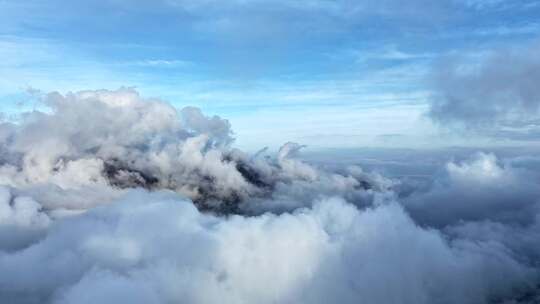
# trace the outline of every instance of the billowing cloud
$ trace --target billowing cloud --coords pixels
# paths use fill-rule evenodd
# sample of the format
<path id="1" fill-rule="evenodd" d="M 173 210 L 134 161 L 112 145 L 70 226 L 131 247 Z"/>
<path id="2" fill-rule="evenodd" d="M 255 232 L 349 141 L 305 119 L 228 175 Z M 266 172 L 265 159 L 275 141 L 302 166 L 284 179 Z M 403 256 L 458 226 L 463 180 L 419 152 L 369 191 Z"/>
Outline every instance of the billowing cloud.
<path id="1" fill-rule="evenodd" d="M 417 190 L 412 197 L 405 199 L 405 204 L 419 222 L 438 227 L 442 227 L 464 221 L 480 221 L 489 220 L 512 224 L 527 225 L 534 222 L 539 205 L 540 191 L 536 185 L 540 182 L 540 176 L 532 169 L 520 167 L 515 167 L 510 163 L 504 163 L 492 154 L 479 153 L 469 160 L 461 163 L 450 162 L 442 172 L 434 178 L 429 187 L 425 191 Z"/>
<path id="2" fill-rule="evenodd" d="M 282 204 L 299 204 L 305 196 L 315 197 L 323 191 L 330 193 L 337 191 L 357 198 L 372 196 L 366 191 L 367 187 L 381 189 L 387 186 L 371 185 L 369 176 L 354 168 L 341 175 L 322 171 L 296 160 L 294 156 L 302 146 L 292 143 L 285 144 L 276 159 L 267 160 L 260 155 L 253 157 L 230 147 L 233 137 L 229 122 L 217 116 L 207 117 L 198 108 L 186 107 L 178 111 L 174 107 L 158 100 L 142 99 L 134 89 L 121 89 L 116 91 L 85 91 L 63 95 L 56 93 L 47 94 L 42 98 L 49 111 L 35 111 L 23 115 L 19 123 L 4 123 L 0 129 L 2 136 L 1 148 L 3 164 L 0 168 L 0 180 L 5 184 L 19 189 L 23 192 L 41 196 L 41 203 L 48 209 L 85 209 L 120 195 L 126 188 L 139 187 L 150 189 L 170 189 L 188 196 L 201 206 L 216 210 L 223 208 L 241 208 L 246 212 L 261 212 L 266 210 L 255 211 L 256 203 L 244 204 L 248 198 L 264 201 L 271 198 L 284 197 Z M 84 201 L 72 202 L 73 197 L 83 193 Z"/>
<path id="3" fill-rule="evenodd" d="M 10 303 L 216 303 L 358 303 L 500 303 L 527 300 L 538 295 L 539 219 L 536 184 L 540 180 L 533 170 L 537 163 L 533 157 L 501 161 L 491 154 L 479 154 L 469 161 L 450 163 L 430 184 L 410 185 L 352 165 L 329 170 L 302 161 L 296 156 L 304 146 L 289 141 L 274 156 L 264 151 L 251 155 L 234 148 L 232 128 L 226 119 L 206 116 L 198 108 L 188 107 L 178 110 L 163 101 L 143 98 L 133 88 L 113 91 L 101 90 L 42 96 L 46 109 L 23 114 L 17 122 L 0 125 L 0 298 Z"/>
<path id="4" fill-rule="evenodd" d="M 170 194 L 132 191 L 129 195 L 106 207 L 97 208 L 81 216 L 62 221 L 40 242 L 21 252 L 0 257 L 0 286 L 3 297 L 13 303 L 30 302 L 78 303 L 132 301 L 143 303 L 185 302 L 190 303 L 277 303 L 326 303 L 331 300 L 355 304 L 360 298 L 376 304 L 394 301 L 401 303 L 482 303 L 487 296 L 502 295 L 530 279 L 533 271 L 519 264 L 503 249 L 494 244 L 463 241 L 450 246 L 438 232 L 418 228 L 397 204 L 390 204 L 363 212 L 339 199 L 329 199 L 318 202 L 310 209 L 299 209 L 292 213 L 279 216 L 268 214 L 250 218 L 238 216 L 223 218 L 202 214 L 188 201 Z"/>
<path id="5" fill-rule="evenodd" d="M 478 153 L 468 160 L 461 162 L 450 162 L 426 187 L 419 187 L 402 199 L 402 204 L 416 222 L 423 226 L 439 229 L 452 238 L 473 240 L 500 244 L 518 256 L 521 260 L 531 262 L 540 259 L 540 245 L 538 236 L 540 235 L 540 191 L 537 186 L 540 181 L 540 176 L 537 171 L 538 159 L 529 157 L 523 158 L 498 159 L 494 154 Z"/>

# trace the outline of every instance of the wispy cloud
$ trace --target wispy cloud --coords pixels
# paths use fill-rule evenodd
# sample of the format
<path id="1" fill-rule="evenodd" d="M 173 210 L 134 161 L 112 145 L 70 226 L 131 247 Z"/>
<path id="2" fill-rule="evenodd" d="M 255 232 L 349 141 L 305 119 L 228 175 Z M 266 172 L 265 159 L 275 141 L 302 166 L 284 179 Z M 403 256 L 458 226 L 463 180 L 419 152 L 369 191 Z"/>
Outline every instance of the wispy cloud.
<path id="1" fill-rule="evenodd" d="M 123 63 L 123 65 L 130 66 L 146 67 L 167 68 L 178 68 L 187 67 L 193 65 L 193 63 L 189 61 L 180 60 L 152 59 L 148 59 L 146 60 L 131 61 L 129 62 Z"/>

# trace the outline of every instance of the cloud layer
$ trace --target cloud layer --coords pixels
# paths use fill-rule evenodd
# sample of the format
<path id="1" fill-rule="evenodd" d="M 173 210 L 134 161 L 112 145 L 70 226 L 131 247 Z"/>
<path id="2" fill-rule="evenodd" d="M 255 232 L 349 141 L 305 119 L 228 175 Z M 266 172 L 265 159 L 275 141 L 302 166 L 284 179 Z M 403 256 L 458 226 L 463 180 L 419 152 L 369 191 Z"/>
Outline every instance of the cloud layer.
<path id="1" fill-rule="evenodd" d="M 251 156 L 232 147 L 233 133 L 227 119 L 205 116 L 198 108 L 188 107 L 178 110 L 162 101 L 142 98 L 133 88 L 43 95 L 44 110 L 24 114 L 17 123 L 5 123 L 0 126 L 0 296 L 10 303 L 254 303 L 358 303 L 526 303 L 538 298 L 540 243 L 537 160 L 533 158 L 498 159 L 494 154 L 479 154 L 462 162 L 451 162 L 428 182 L 421 184 L 384 177 L 356 166 L 341 166 L 328 170 L 299 160 L 297 155 L 303 146 L 292 142 L 284 144 L 275 156 L 263 150 Z"/>

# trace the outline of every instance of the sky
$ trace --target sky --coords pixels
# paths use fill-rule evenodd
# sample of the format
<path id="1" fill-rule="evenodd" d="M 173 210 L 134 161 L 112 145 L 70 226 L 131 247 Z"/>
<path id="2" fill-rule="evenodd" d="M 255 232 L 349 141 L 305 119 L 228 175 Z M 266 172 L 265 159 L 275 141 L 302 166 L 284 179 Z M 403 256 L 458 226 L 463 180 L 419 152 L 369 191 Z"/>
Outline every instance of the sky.
<path id="1" fill-rule="evenodd" d="M 540 1 L 468 0 L 287 0 L 109 0 L 0 0 L 0 301 L 15 304 L 156 303 L 269 303 L 525 304 L 540 302 Z"/>
<path id="2" fill-rule="evenodd" d="M 248 150 L 256 150 L 264 146 L 277 147 L 290 140 L 316 148 L 484 146 L 533 145 L 540 135 L 540 123 L 537 118 L 540 92 L 536 85 L 540 79 L 540 1 L 468 0 L 429 1 L 365 0 L 304 0 L 294 1 L 230 0 L 86 1 L 34 0 L 22 1 L 0 0 L 0 103 L 5 117 L 40 106 L 35 97 L 43 93 L 133 87 L 143 96 L 164 99 L 179 108 L 190 105 L 200 107 L 206 114 L 219 116 L 230 120 L 236 139 L 235 145 Z"/>

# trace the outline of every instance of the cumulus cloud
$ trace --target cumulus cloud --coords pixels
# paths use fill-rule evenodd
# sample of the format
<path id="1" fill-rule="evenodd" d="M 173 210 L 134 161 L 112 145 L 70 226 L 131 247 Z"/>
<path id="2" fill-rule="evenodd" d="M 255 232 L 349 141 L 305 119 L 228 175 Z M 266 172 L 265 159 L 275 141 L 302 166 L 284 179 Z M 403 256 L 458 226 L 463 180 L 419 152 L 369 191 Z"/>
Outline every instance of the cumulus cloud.
<path id="1" fill-rule="evenodd" d="M 48 215 L 43 212 L 43 207 L 31 197 L 27 196 L 15 196 L 9 188 L 1 186 L 0 189 L 0 250 L 12 250 L 19 249 L 34 242 L 42 236 L 49 225 L 51 221 Z"/>
<path id="2" fill-rule="evenodd" d="M 39 243 L 20 253 L 0 256 L 0 288 L 4 299 L 14 302 L 31 299 L 36 302 L 77 303 L 132 301 L 143 303 L 185 302 L 190 303 L 291 303 L 295 302 L 324 303 L 333 300 L 345 303 L 356 303 L 360 298 L 374 303 L 386 303 L 393 301 L 400 303 L 481 303 L 489 295 L 503 294 L 530 279 L 533 271 L 515 261 L 501 248 L 495 245 L 463 241 L 449 245 L 438 232 L 418 228 L 396 203 L 363 212 L 338 198 L 319 201 L 310 209 L 302 209 L 280 216 L 269 214 L 253 217 L 236 216 L 223 218 L 202 214 L 189 201 L 171 194 L 134 191 L 108 207 L 99 207 L 79 217 L 61 222 Z"/>
<path id="3" fill-rule="evenodd" d="M 85 91 L 63 95 L 56 93 L 47 94 L 43 100 L 49 111 L 36 111 L 22 115 L 20 123 L 5 123 L 0 127 L 4 162 L 0 169 L 0 180 L 7 185 L 19 188 L 23 193 L 40 194 L 41 202 L 47 209 L 85 209 L 121 195 L 126 188 L 139 187 L 150 189 L 170 189 L 188 196 L 201 207 L 220 212 L 235 211 L 263 212 L 267 209 L 256 210 L 259 203 L 246 204 L 247 199 L 261 201 L 281 196 L 283 209 L 287 205 L 295 206 L 301 202 L 308 204 L 306 200 L 291 200 L 287 198 L 299 196 L 304 197 L 306 193 L 320 194 L 320 188 L 366 198 L 372 195 L 366 191 L 367 178 L 349 172 L 341 175 L 326 173 L 293 158 L 302 146 L 292 143 L 284 145 L 277 158 L 268 160 L 260 155 L 252 157 L 230 146 L 233 140 L 230 122 L 217 116 L 207 117 L 198 108 L 186 107 L 178 111 L 168 104 L 158 100 L 144 99 L 133 89 L 121 89 L 116 91 Z"/>
<path id="4" fill-rule="evenodd" d="M 515 136 L 525 138 L 527 134 L 537 133 L 540 102 L 540 90 L 537 85 L 540 78 L 540 68 L 539 43 L 534 43 L 524 47 L 512 49 L 497 50 L 485 56 L 478 62 L 472 62 L 464 58 L 455 58 L 438 65 L 433 72 L 434 92 L 429 113 L 434 120 L 443 124 L 466 127 L 489 135 L 509 137 Z"/>
<path id="5" fill-rule="evenodd" d="M 439 229 L 452 238 L 463 239 L 499 244 L 514 254 L 519 260 L 535 264 L 540 256 L 540 243 L 538 237 L 540 233 L 540 191 L 537 186 L 540 181 L 540 176 L 537 172 L 537 160 L 533 158 L 498 159 L 494 154 L 479 153 L 468 160 L 461 162 L 451 162 L 423 189 L 418 188 L 402 199 L 402 204 L 416 222 L 423 226 Z"/>
<path id="6" fill-rule="evenodd" d="M 361 300 L 373 303 L 500 303 L 529 299 L 539 294 L 539 214 L 536 185 L 540 178 L 531 168 L 539 167 L 535 158 L 502 160 L 491 154 L 479 154 L 466 162 L 450 162 L 432 182 L 424 185 L 406 185 L 406 181 L 391 179 L 351 164 L 330 170 L 299 160 L 298 155 L 304 146 L 289 141 L 274 156 L 263 150 L 252 156 L 233 147 L 234 138 L 229 122 L 217 116 L 209 117 L 193 106 L 178 110 L 163 101 L 141 97 L 133 88 L 112 91 L 102 90 L 63 94 L 53 93 L 43 96 L 45 110 L 26 113 L 17 122 L 0 124 L 0 297 L 10 303 L 216 303 L 356 303 Z"/>
<path id="7" fill-rule="evenodd" d="M 540 178 L 535 172 L 524 168 L 517 168 L 509 164 L 504 164 L 492 154 L 479 153 L 470 160 L 460 163 L 450 162 L 439 175 L 434 178 L 430 187 L 424 191 L 417 190 L 413 195 L 405 200 L 406 205 L 420 222 L 439 227 L 456 223 L 460 221 L 475 221 L 492 220 L 506 223 L 526 225 L 534 222 L 539 207 L 540 189 L 536 186 Z"/>

